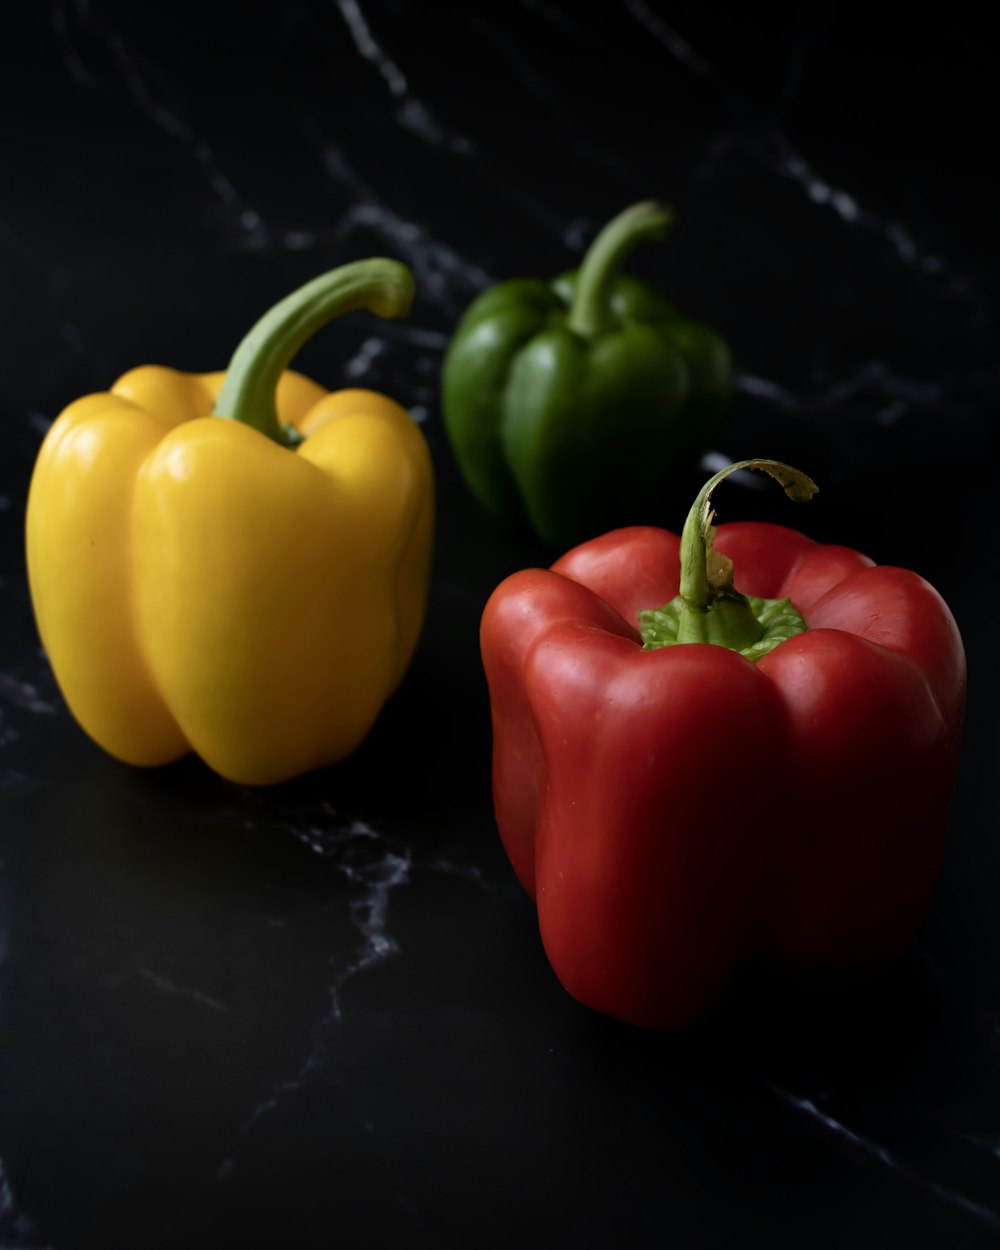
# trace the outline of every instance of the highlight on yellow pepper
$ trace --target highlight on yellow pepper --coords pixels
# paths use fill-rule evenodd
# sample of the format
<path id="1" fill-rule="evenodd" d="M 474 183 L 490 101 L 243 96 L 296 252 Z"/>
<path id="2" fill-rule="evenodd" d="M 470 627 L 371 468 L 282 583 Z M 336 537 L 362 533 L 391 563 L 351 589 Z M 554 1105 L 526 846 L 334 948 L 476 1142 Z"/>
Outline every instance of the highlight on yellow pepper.
<path id="1" fill-rule="evenodd" d="M 162 765 L 193 751 L 225 778 L 252 786 L 274 783 L 341 760 L 359 747 L 406 671 L 422 631 L 431 569 L 434 520 L 434 475 L 427 442 L 409 414 L 390 398 L 363 388 L 331 392 L 287 366 L 301 346 L 320 327 L 343 312 L 362 307 L 388 319 L 407 315 L 414 294 L 411 271 L 395 260 L 376 258 L 340 266 L 293 292 L 262 317 L 239 345 L 225 373 L 190 374 L 159 366 L 133 368 L 104 393 L 78 398 L 55 420 L 40 449 L 30 485 L 26 522 L 27 568 L 37 628 L 63 696 L 84 730 L 113 756 L 135 765 Z"/>

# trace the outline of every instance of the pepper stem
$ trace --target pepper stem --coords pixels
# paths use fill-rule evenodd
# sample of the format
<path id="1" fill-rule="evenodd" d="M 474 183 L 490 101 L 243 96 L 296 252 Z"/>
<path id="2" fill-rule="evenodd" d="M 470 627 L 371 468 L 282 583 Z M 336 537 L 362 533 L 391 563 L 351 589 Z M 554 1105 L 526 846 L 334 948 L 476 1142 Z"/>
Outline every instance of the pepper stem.
<path id="1" fill-rule="evenodd" d="M 610 304 L 611 288 L 622 262 L 635 245 L 644 240 L 663 240 L 675 218 L 672 209 L 655 200 L 638 202 L 624 210 L 604 226 L 588 249 L 578 272 L 576 288 L 567 319 L 569 329 L 585 338 L 591 338 L 611 327 L 612 321 Z"/>
<path id="2" fill-rule="evenodd" d="M 287 447 L 299 441 L 296 432 L 280 424 L 276 407 L 276 389 L 280 376 L 306 341 L 323 326 L 344 312 L 366 309 L 388 319 L 405 315 L 409 310 L 414 292 L 413 276 L 405 265 L 392 259 L 375 258 L 346 264 L 317 277 L 288 295 L 261 317 L 242 340 L 233 354 L 212 415 L 241 421 Z"/>
<path id="3" fill-rule="evenodd" d="M 714 547 L 714 510 L 710 502 L 713 491 L 728 476 L 741 469 L 752 469 L 766 472 L 782 486 L 789 497 L 796 501 L 808 501 L 819 489 L 809 477 L 784 463 L 765 459 L 751 459 L 732 464 L 719 471 L 704 486 L 694 502 L 682 531 L 680 547 L 680 595 L 681 605 L 677 642 L 717 642 L 739 651 L 761 639 L 764 630 L 745 597 L 734 589 L 733 562 Z"/>

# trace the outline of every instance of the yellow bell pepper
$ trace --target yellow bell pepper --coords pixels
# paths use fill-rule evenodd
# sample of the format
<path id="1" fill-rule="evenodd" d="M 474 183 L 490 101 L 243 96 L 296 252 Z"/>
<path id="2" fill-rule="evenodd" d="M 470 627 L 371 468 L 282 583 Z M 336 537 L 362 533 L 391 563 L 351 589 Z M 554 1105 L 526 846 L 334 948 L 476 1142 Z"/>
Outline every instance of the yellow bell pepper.
<path id="1" fill-rule="evenodd" d="M 287 366 L 304 341 L 331 318 L 351 308 L 366 308 L 385 318 L 406 315 L 414 293 L 411 273 L 398 261 L 374 259 L 343 266 L 308 283 L 265 314 L 239 346 L 226 373 L 187 374 L 155 365 L 133 369 L 104 393 L 77 399 L 56 419 L 39 452 L 29 492 L 26 535 L 29 582 L 38 631 L 66 701 L 83 728 L 110 754 L 135 765 L 160 765 L 194 750 L 220 775 L 242 784 L 270 784 L 337 761 L 357 749 L 406 671 L 422 629 L 431 567 L 434 517 L 434 473 L 425 438 L 406 411 L 386 396 L 359 389 L 330 392 Z"/>

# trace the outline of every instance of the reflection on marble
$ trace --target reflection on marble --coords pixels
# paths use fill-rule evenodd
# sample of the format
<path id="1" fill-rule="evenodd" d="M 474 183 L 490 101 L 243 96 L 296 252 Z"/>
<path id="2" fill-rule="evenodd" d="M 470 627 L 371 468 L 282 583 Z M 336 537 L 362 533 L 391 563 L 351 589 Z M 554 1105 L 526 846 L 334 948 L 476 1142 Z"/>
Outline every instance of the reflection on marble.
<path id="1" fill-rule="evenodd" d="M 205 7 L 179 1 L 168 17 L 116 0 L 57 0 L 34 7 L 20 40 L 19 137 L 5 162 L 0 227 L 9 368 L 0 372 L 0 631 L 5 649 L 0 685 L 0 1247 L 23 1250 L 208 1243 L 318 1245 L 332 1229 L 349 1243 L 523 1245 L 732 1245 L 750 1232 L 776 1246 L 909 1245 L 978 1247 L 1000 1233 L 1000 954 L 992 884 L 999 869 L 991 749 L 997 676 L 980 595 L 999 561 L 986 489 L 969 490 L 969 468 L 988 453 L 999 388 L 993 305 L 997 273 L 976 160 L 978 107 L 993 89 L 976 50 L 958 31 L 873 29 L 861 41 L 843 16 L 809 11 L 791 25 L 639 0 L 589 14 L 560 0 L 443 9 L 370 0 Z M 679 226 L 668 246 L 637 251 L 634 264 L 734 342 L 739 382 L 732 424 L 706 463 L 777 453 L 822 479 L 810 532 L 916 568 L 948 594 L 967 640 L 973 676 L 968 741 L 941 888 L 915 951 L 874 986 L 801 993 L 752 976 L 711 1019 L 679 1038 L 642 1037 L 576 1008 L 552 978 L 526 901 L 499 850 L 489 799 L 489 725 L 475 641 L 481 604 L 503 575 L 552 555 L 483 517 L 461 487 L 441 429 L 437 381 L 452 325 L 469 300 L 497 279 L 567 269 L 612 212 L 651 194 L 676 202 Z M 406 321 L 345 318 L 303 353 L 302 367 L 327 383 L 382 388 L 405 403 L 428 436 L 440 480 L 439 544 L 427 632 L 413 669 L 365 748 L 339 768 L 263 793 L 225 785 L 192 760 L 149 775 L 107 761 L 70 720 L 33 632 L 19 530 L 33 455 L 57 411 L 143 360 L 217 368 L 258 310 L 322 268 L 379 252 L 412 265 L 418 297 Z M 734 480 L 722 511 L 788 522 L 754 477 Z M 930 116 L 920 94 L 929 62 L 949 85 Z M 686 507 L 668 500 L 664 522 L 679 525 Z"/>

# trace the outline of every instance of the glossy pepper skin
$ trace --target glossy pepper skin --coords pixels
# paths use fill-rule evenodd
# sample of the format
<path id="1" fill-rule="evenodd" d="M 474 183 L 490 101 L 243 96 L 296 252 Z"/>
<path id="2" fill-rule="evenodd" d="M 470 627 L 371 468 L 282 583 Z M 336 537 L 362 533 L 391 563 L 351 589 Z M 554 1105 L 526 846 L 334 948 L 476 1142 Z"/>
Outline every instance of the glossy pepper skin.
<path id="1" fill-rule="evenodd" d="M 769 600 L 789 599 L 808 625 L 752 662 L 730 646 L 697 641 L 644 650 L 637 613 L 673 599 L 700 631 L 714 609 L 677 601 L 680 539 L 661 528 L 629 526 L 567 551 L 551 568 L 517 571 L 496 589 L 484 609 L 480 639 L 492 706 L 494 803 L 501 838 L 520 882 L 537 903 L 541 938 L 553 969 L 567 991 L 589 1007 L 640 1026 L 665 1030 L 689 1025 L 717 1002 L 737 969 L 750 959 L 773 960 L 806 974 L 853 975 L 873 972 L 897 957 L 914 938 L 936 884 L 960 746 L 966 679 L 964 650 L 954 619 L 938 593 L 915 572 L 881 566 L 852 549 L 819 544 L 784 526 L 735 522 L 714 531 L 716 573 L 731 560 L 740 589 Z"/>
<path id="2" fill-rule="evenodd" d="M 732 365 L 727 343 L 709 327 L 687 319 L 651 285 L 617 271 L 627 253 L 638 241 L 663 238 L 672 220 L 670 209 L 646 200 L 627 209 L 601 230 L 578 270 L 550 281 L 519 279 L 502 282 L 481 294 L 463 314 L 447 351 L 442 371 L 442 413 L 455 458 L 469 488 L 489 511 L 511 524 L 527 524 L 551 546 L 565 547 L 608 527 L 658 517 L 665 475 L 709 448 L 727 418 L 732 388 Z"/>
<path id="3" fill-rule="evenodd" d="M 342 266 L 293 293 L 262 318 L 240 346 L 227 373 L 187 374 L 155 365 L 130 370 L 106 392 L 77 399 L 55 420 L 39 452 L 30 488 L 26 525 L 28 576 L 39 633 L 69 707 L 85 730 L 112 755 L 136 765 L 159 765 L 194 751 L 224 777 L 249 785 L 277 782 L 345 757 L 359 745 L 407 668 L 422 626 L 430 573 L 434 504 L 432 467 L 424 437 L 407 413 L 389 398 L 365 389 L 331 392 L 286 366 L 306 337 L 347 308 L 366 307 L 385 317 L 404 315 L 412 298 L 412 275 L 396 261 L 378 259 Z"/>

